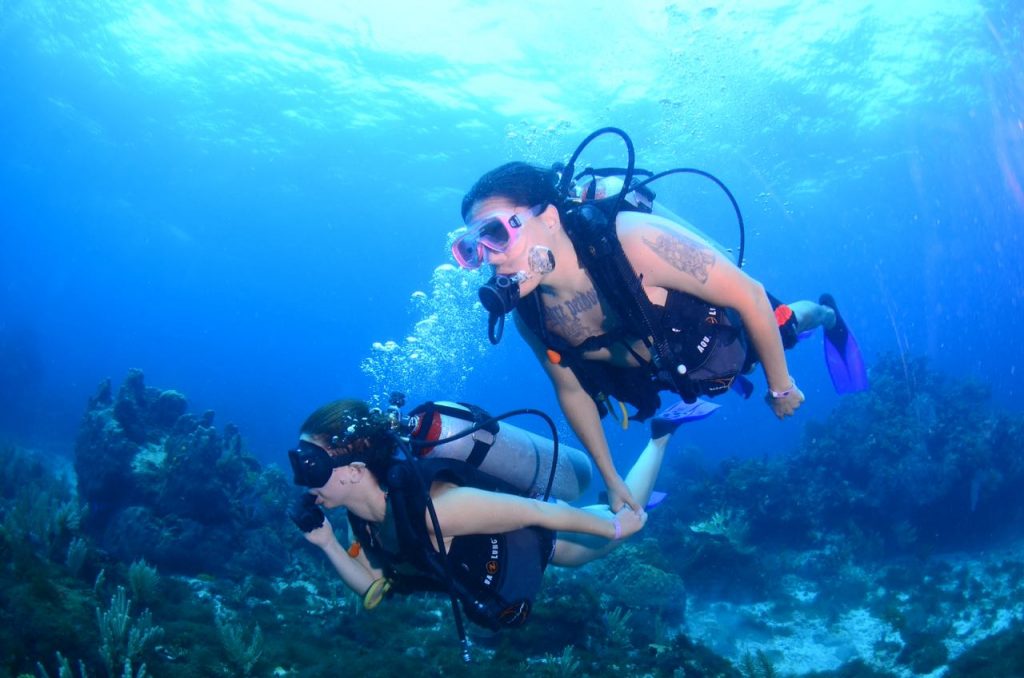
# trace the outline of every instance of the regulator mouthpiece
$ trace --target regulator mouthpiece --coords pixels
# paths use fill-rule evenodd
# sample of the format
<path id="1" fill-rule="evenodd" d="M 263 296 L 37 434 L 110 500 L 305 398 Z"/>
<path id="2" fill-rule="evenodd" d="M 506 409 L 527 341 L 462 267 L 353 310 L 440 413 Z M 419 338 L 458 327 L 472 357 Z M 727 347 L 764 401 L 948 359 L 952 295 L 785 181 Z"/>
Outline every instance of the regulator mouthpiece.
<path id="1" fill-rule="evenodd" d="M 478 294 L 481 304 L 489 312 L 488 327 L 488 337 L 491 343 L 495 345 L 499 343 L 503 334 L 505 316 L 514 309 L 520 298 L 520 292 L 519 283 L 523 276 L 518 274 L 512 276 L 495 274 L 490 280 L 479 289 Z"/>

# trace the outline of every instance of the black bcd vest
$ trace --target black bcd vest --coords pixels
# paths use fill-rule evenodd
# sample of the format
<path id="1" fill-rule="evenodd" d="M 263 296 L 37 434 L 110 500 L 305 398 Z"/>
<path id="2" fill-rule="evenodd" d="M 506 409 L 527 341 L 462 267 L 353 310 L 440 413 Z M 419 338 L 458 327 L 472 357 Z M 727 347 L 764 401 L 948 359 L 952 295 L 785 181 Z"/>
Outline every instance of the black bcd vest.
<path id="1" fill-rule="evenodd" d="M 562 212 L 563 224 L 581 264 L 591 279 L 600 298 L 607 303 L 620 324 L 613 331 L 573 346 L 547 330 L 544 305 L 537 290 L 520 301 L 516 311 L 523 322 L 548 348 L 559 354 L 562 364 L 572 369 L 581 385 L 595 401 L 602 417 L 606 414 L 608 397 L 632 404 L 638 412 L 631 418 L 642 421 L 652 415 L 660 407 L 660 390 L 673 390 L 689 403 L 701 395 L 715 396 L 727 391 L 744 366 L 747 350 L 737 317 L 733 311 L 711 305 L 696 296 L 670 289 L 664 307 L 652 305 L 643 289 L 641 277 L 636 273 L 622 248 L 615 229 L 614 197 L 570 206 Z M 646 361 L 634 354 L 640 366 L 623 366 L 583 358 L 583 353 L 621 341 L 628 347 L 636 340 L 643 342 L 653 359 Z"/>
<path id="2" fill-rule="evenodd" d="M 387 475 L 388 500 L 396 531 L 398 550 L 390 550 L 381 541 L 375 525 L 349 512 L 349 521 L 356 537 L 374 564 L 383 568 L 398 593 L 418 591 L 449 592 L 449 582 L 441 556 L 433 547 L 426 528 L 427 504 L 425 490 L 436 480 L 448 481 L 461 486 L 522 496 L 512 486 L 461 461 L 450 459 L 423 459 L 415 462 L 415 470 L 403 461 L 394 463 Z M 541 528 L 528 527 L 504 533 L 466 535 L 453 538 L 447 555 L 452 588 L 468 618 L 485 628 L 496 629 L 521 625 L 528 617 L 551 552 L 555 533 Z M 414 473 L 421 475 L 422 483 L 415 477 Z"/>

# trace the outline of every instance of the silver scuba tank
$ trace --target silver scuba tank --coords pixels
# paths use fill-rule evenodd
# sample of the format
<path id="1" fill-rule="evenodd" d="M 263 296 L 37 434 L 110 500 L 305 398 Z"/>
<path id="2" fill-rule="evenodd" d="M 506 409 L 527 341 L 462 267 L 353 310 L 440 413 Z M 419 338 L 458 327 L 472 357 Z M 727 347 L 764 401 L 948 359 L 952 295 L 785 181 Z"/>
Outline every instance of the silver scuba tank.
<path id="1" fill-rule="evenodd" d="M 418 447 L 418 455 L 423 458 L 448 458 L 467 462 L 483 472 L 503 480 L 529 496 L 542 497 L 550 478 L 553 456 L 553 442 L 548 439 L 502 421 L 459 439 L 441 445 Z M 419 441 L 441 440 L 460 433 L 482 421 L 471 408 L 454 402 L 438 401 L 419 406 L 409 414 L 416 420 L 410 437 Z M 588 486 L 591 478 L 591 465 L 589 457 L 582 450 L 558 444 L 558 460 L 550 496 L 567 502 L 577 499 Z"/>
<path id="2" fill-rule="evenodd" d="M 623 179 L 616 176 L 594 176 L 579 185 L 575 186 L 575 198 L 581 202 L 600 200 L 618 195 L 621 191 Z M 645 192 L 638 190 L 630 190 L 623 198 L 636 210 L 649 213 L 654 209 L 653 198 L 653 193 Z"/>
<path id="3" fill-rule="evenodd" d="M 703 241 L 706 246 L 714 248 L 722 255 L 731 260 L 735 254 L 699 228 L 684 219 L 666 207 L 660 202 L 654 200 L 654 193 L 645 193 L 639 190 L 630 190 L 625 196 L 624 200 L 637 211 L 648 213 L 671 221 L 678 225 L 682 226 Z M 623 183 L 623 179 L 617 176 L 598 176 L 588 180 L 576 188 L 576 198 L 582 202 L 602 199 L 615 196 L 620 193 Z"/>

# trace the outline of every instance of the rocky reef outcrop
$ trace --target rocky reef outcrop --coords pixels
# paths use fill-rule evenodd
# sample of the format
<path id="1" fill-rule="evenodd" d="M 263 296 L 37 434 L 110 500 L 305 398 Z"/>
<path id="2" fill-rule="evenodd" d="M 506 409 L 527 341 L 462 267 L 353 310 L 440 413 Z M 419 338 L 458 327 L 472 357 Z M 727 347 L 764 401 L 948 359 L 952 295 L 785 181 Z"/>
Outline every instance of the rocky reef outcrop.
<path id="1" fill-rule="evenodd" d="M 189 413 L 186 398 L 176 391 L 146 387 L 143 372 L 131 369 L 115 395 L 110 380 L 104 380 L 90 400 L 76 441 L 75 462 L 79 495 L 88 508 L 86 527 L 98 544 L 116 558 L 127 561 L 142 557 L 166 571 L 188 574 L 276 574 L 284 568 L 292 536 L 284 512 L 290 486 L 280 470 L 264 467 L 246 451 L 238 429 L 230 424 L 218 431 L 212 410 L 199 415 Z"/>
<path id="2" fill-rule="evenodd" d="M 1018 500 L 1024 490 L 1024 418 L 993 408 L 987 386 L 931 370 L 924 359 L 901 360 L 892 356 L 872 368 L 872 391 L 847 398 L 824 423 L 808 423 L 802 447 L 790 455 L 731 463 L 725 470 L 723 483 L 708 487 L 699 502 L 728 510 L 748 524 L 746 542 L 760 549 L 778 547 L 817 548 L 829 542 L 860 550 L 863 556 L 918 555 L 988 545 L 1016 533 L 1024 523 L 1024 505 Z"/>
<path id="3" fill-rule="evenodd" d="M 1024 613 L 1021 559 L 1024 529 L 1024 417 L 992 404 L 988 388 L 966 378 L 936 371 L 923 359 L 890 355 L 871 367 L 871 390 L 845 397 L 825 422 L 808 422 L 802 443 L 795 451 L 731 460 L 715 470 L 669 462 L 659 484 L 674 489 L 643 534 L 659 544 L 659 554 L 687 586 L 685 633 L 739 665 L 768 661 L 779 675 L 833 667 L 839 675 L 934 675 L 978 660 L 966 650 L 988 637 L 1018 638 Z M 1019 675 L 1017 667 L 990 675 Z M 1019 660 L 1006 657 L 1008 664 L 1019 667 Z"/>

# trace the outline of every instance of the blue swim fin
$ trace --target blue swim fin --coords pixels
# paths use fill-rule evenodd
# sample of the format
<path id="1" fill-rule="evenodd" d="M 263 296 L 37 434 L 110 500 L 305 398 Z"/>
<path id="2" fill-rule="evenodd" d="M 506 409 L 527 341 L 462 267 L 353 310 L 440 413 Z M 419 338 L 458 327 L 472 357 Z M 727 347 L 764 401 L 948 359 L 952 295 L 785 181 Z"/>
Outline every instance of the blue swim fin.
<path id="1" fill-rule="evenodd" d="M 721 406 L 710 401 L 698 398 L 692 403 L 681 401 L 657 413 L 653 419 L 651 426 L 652 438 L 659 438 L 665 435 L 673 433 L 683 422 L 700 420 L 709 416 Z"/>
<path id="2" fill-rule="evenodd" d="M 650 510 L 662 503 L 667 496 L 667 493 L 655 490 L 653 489 L 644 510 Z"/>
<path id="3" fill-rule="evenodd" d="M 869 386 L 867 373 L 858 344 L 839 312 L 834 299 L 830 294 L 822 294 L 819 303 L 832 309 L 835 313 L 836 324 L 831 328 L 825 330 L 824 348 L 826 364 L 836 392 L 842 394 L 867 390 Z"/>

